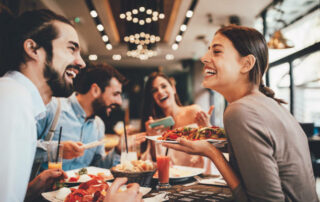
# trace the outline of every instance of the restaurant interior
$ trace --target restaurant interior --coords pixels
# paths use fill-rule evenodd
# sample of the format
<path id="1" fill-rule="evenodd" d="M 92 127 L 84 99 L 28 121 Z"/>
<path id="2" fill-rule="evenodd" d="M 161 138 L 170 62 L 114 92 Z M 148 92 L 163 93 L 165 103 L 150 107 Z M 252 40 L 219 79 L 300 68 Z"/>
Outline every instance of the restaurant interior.
<path id="1" fill-rule="evenodd" d="M 298 121 L 308 136 L 310 149 L 314 168 L 314 172 L 317 177 L 317 191 L 320 195 L 320 140 L 319 136 L 320 126 L 320 0 L 314 0 L 169 0 L 0 0 L 0 3 L 8 7 L 15 14 L 34 9 L 47 8 L 65 16 L 72 21 L 79 36 L 81 47 L 81 55 L 87 63 L 106 63 L 112 65 L 128 79 L 129 83 L 123 87 L 123 102 L 122 109 L 124 113 L 116 114 L 109 121 L 107 126 L 110 133 L 115 133 L 114 129 L 117 122 L 125 115 L 126 123 L 139 131 L 141 107 L 144 85 L 149 74 L 155 71 L 163 72 L 174 79 L 177 91 L 183 105 L 196 104 L 200 105 L 204 111 L 208 111 L 211 105 L 216 106 L 210 119 L 212 125 L 223 127 L 223 114 L 228 103 L 219 93 L 203 88 L 201 84 L 203 79 L 203 65 L 200 60 L 206 52 L 215 32 L 224 25 L 235 24 L 254 27 L 264 35 L 269 47 L 269 68 L 264 77 L 265 84 L 275 91 L 276 96 L 288 102 L 285 106 Z"/>

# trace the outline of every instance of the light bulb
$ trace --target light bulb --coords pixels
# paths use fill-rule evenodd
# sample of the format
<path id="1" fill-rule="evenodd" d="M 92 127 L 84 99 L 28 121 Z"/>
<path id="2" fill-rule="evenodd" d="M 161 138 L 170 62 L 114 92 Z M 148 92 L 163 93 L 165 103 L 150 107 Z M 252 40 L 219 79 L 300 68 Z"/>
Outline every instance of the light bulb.
<path id="1" fill-rule="evenodd" d="M 186 14 L 187 19 L 188 18 L 191 18 L 193 16 L 193 12 L 194 11 L 188 10 Z"/>
<path id="2" fill-rule="evenodd" d="M 96 11 L 95 10 L 91 10 L 90 13 L 90 15 L 94 18 L 96 18 L 98 15 Z"/>
<path id="3" fill-rule="evenodd" d="M 172 46 L 173 51 L 174 50 L 177 50 L 178 48 L 178 44 L 174 43 Z"/>

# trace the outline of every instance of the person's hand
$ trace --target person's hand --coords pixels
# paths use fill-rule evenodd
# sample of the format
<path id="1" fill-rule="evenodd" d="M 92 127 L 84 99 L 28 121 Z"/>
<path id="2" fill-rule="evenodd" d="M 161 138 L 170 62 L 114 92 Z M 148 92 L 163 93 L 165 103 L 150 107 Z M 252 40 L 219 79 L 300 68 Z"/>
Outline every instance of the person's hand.
<path id="1" fill-rule="evenodd" d="M 162 125 L 152 128 L 151 128 L 149 124 L 155 121 L 153 119 L 152 117 L 149 117 L 149 120 L 145 122 L 145 126 L 147 135 L 150 136 L 162 135 L 166 130 L 166 128 Z"/>
<path id="2" fill-rule="evenodd" d="M 147 136 L 146 132 L 141 132 L 143 133 L 138 133 L 134 134 L 135 136 L 135 143 L 136 145 L 140 144 L 146 140 L 146 134 Z"/>
<path id="3" fill-rule="evenodd" d="M 27 192 L 26 197 L 26 201 L 33 201 L 33 199 L 38 197 L 41 193 L 47 190 L 51 190 L 53 186 L 54 182 L 55 182 L 59 180 L 67 178 L 67 175 L 63 170 L 59 169 L 49 169 L 42 172 L 35 178 L 29 183 Z"/>
<path id="4" fill-rule="evenodd" d="M 176 150 L 185 152 L 189 154 L 199 155 L 204 156 L 208 156 L 207 152 L 208 152 L 211 150 L 208 148 L 215 147 L 208 142 L 204 140 L 200 140 L 194 141 L 187 140 L 183 138 L 178 138 L 177 141 L 179 144 L 162 143 L 163 146 Z"/>
<path id="5" fill-rule="evenodd" d="M 127 182 L 127 178 L 116 178 L 115 180 L 109 188 L 108 188 L 106 196 L 104 200 L 104 202 L 141 202 L 142 200 L 142 193 L 139 192 L 139 185 L 135 183 L 127 185 L 127 190 L 119 192 L 119 188 Z"/>
<path id="6" fill-rule="evenodd" d="M 196 113 L 195 121 L 199 127 L 207 127 L 211 126 L 210 119 L 210 117 L 214 108 L 214 105 L 212 105 L 209 109 L 208 113 L 204 112 L 205 111 L 200 111 Z"/>
<path id="7" fill-rule="evenodd" d="M 82 146 L 84 145 L 80 142 L 68 141 L 64 141 L 60 143 L 64 144 L 63 145 L 63 158 L 66 159 L 72 159 L 83 155 L 85 150 Z"/>

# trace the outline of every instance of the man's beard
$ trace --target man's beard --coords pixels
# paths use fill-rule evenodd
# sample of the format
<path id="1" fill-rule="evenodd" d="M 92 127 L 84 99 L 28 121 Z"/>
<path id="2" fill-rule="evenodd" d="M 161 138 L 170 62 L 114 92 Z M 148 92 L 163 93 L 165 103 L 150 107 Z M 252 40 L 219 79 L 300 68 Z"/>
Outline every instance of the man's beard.
<path id="1" fill-rule="evenodd" d="M 67 97 L 71 95 L 74 90 L 73 88 L 73 84 L 69 83 L 68 84 L 64 78 L 64 73 L 61 77 L 59 74 L 51 65 L 47 64 L 45 64 L 45 67 L 43 75 L 47 81 L 46 81 L 50 88 L 52 92 L 52 96 L 59 97 Z M 67 66 L 66 70 L 68 68 Z"/>
<path id="2" fill-rule="evenodd" d="M 106 113 L 107 106 L 105 104 L 103 100 L 102 96 L 101 96 L 97 98 L 92 102 L 93 115 L 96 115 Z"/>

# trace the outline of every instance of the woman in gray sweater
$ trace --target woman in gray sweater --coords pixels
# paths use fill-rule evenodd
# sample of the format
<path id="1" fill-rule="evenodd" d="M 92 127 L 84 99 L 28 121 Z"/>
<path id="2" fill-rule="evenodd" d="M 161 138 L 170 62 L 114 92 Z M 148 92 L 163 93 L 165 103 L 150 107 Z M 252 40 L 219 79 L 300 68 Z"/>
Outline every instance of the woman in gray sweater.
<path id="1" fill-rule="evenodd" d="M 226 161 L 220 151 L 206 141 L 190 141 L 183 139 L 179 139 L 180 144 L 163 144 L 167 147 L 193 154 L 197 154 L 209 157 L 215 164 L 233 192 L 236 201 L 318 201 L 307 138 L 300 126 L 293 116 L 281 105 L 285 101 L 275 98 L 272 90 L 263 85 L 262 77 L 268 67 L 268 49 L 264 38 L 256 29 L 233 25 L 221 28 L 216 33 L 207 53 L 202 59 L 204 66 L 204 77 L 203 86 L 215 90 L 223 95 L 229 104 L 224 114 L 224 124 L 229 144 L 230 162 Z"/>

